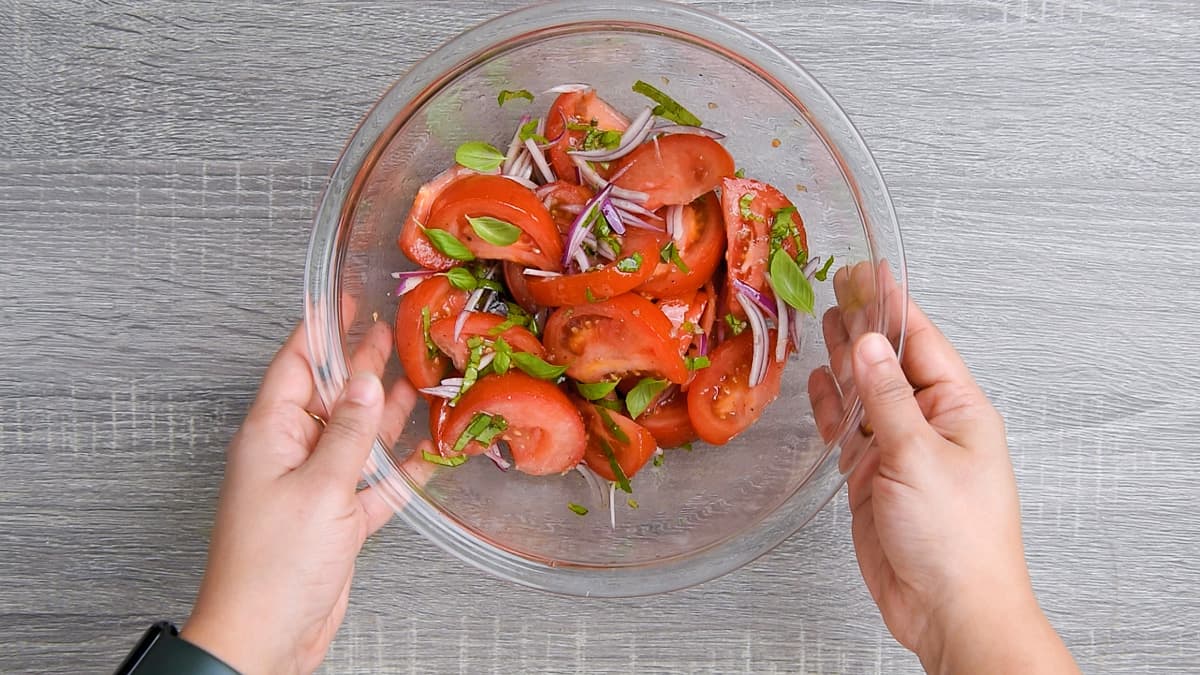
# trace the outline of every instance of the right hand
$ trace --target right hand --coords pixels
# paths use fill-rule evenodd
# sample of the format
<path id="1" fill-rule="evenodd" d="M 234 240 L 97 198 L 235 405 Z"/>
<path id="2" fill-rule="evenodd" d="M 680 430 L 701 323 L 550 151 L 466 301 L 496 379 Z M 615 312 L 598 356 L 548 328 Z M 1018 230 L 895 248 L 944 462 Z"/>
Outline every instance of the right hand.
<path id="1" fill-rule="evenodd" d="M 879 288 L 868 265 L 841 269 L 833 280 L 839 304 L 825 316 L 825 333 L 833 370 L 817 371 L 809 381 L 815 411 L 833 409 L 818 402 L 838 391 L 856 390 L 867 415 L 863 430 L 854 434 L 860 449 L 870 444 L 848 479 L 854 542 L 862 575 L 890 631 L 902 645 L 917 653 L 928 672 L 1078 672 L 1071 657 L 1037 605 L 1027 571 L 1021 537 L 1019 501 L 1002 420 L 947 339 L 911 300 L 891 296 L 886 304 L 896 316 L 902 301 L 909 305 L 903 361 L 899 361 L 887 336 L 855 328 L 867 323 L 854 315 Z M 881 274 L 884 289 L 891 276 Z"/>

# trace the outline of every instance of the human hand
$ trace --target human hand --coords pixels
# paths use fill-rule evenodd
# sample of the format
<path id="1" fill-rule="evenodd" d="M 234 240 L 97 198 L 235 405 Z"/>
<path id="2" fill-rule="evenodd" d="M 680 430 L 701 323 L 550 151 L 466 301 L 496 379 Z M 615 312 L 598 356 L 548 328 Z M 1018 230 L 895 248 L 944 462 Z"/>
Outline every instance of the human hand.
<path id="1" fill-rule="evenodd" d="M 812 374 L 810 392 L 824 434 L 837 422 L 829 416 L 841 408 L 829 402 L 855 390 L 863 404 L 867 422 L 862 431 L 851 432 L 851 448 L 862 455 L 848 482 L 854 542 L 862 575 L 888 627 L 899 642 L 916 653 L 929 672 L 1077 672 L 1072 659 L 1037 605 L 1027 572 L 1021 539 L 1019 503 L 1002 420 L 953 347 L 915 304 L 900 296 L 886 271 L 873 274 L 870 264 L 839 270 L 833 282 L 839 305 L 828 312 L 823 326 L 833 368 Z M 882 305 L 891 315 L 889 325 L 898 335 L 900 303 L 907 303 L 908 313 L 903 361 L 899 361 L 887 336 L 866 331 L 863 313 L 879 292 L 887 294 Z"/>
<path id="2" fill-rule="evenodd" d="M 394 511 L 373 488 L 355 491 L 376 435 L 395 438 L 412 408 L 416 394 L 402 377 L 385 395 L 379 379 L 393 347 L 388 324 L 376 323 L 364 336 L 351 361 L 352 376 L 330 416 L 315 393 L 302 326 L 297 328 L 267 370 L 257 398 L 228 449 L 227 466 L 204 578 L 193 613 L 180 635 L 244 673 L 307 673 L 319 666 L 345 614 L 355 558 L 366 538 L 385 523 Z M 326 426 L 310 415 L 309 410 L 329 420 Z"/>

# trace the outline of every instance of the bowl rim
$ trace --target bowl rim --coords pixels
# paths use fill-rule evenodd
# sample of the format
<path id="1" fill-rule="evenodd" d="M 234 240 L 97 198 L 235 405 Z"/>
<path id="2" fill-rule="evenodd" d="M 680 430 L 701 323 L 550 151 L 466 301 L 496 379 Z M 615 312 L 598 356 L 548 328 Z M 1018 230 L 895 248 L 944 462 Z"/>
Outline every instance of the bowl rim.
<path id="1" fill-rule="evenodd" d="M 310 361 L 320 398 L 330 408 L 350 375 L 342 331 L 340 313 L 338 266 L 349 241 L 340 223 L 350 215 L 368 174 L 397 131 L 425 102 L 469 68 L 500 53 L 546 37 L 597 30 L 653 33 L 657 36 L 690 42 L 735 62 L 761 78 L 790 101 L 821 138 L 853 192 L 861 221 L 868 222 L 862 208 L 864 193 L 876 201 L 884 221 L 863 227 L 872 261 L 877 260 L 873 231 L 881 229 L 894 238 L 897 258 L 887 260 L 903 297 L 907 297 L 907 276 L 901 232 L 886 183 L 865 142 L 842 109 L 820 83 L 790 57 L 741 26 L 696 9 L 657 0 L 560 0 L 522 8 L 486 21 L 454 37 L 413 66 L 384 93 L 362 119 L 341 152 L 316 210 L 305 268 L 305 319 Z M 863 408 L 855 395 L 835 435 L 803 481 L 771 512 L 728 536 L 693 551 L 658 560 L 610 566 L 566 563 L 523 555 L 486 538 L 432 504 L 377 437 L 363 473 L 365 481 L 376 488 L 406 523 L 455 557 L 482 570 L 521 585 L 573 596 L 630 597 L 682 589 L 722 576 L 767 553 L 810 521 L 841 487 L 853 466 L 839 468 L 840 447 L 850 433 L 858 433 Z M 813 476 L 825 476 L 818 486 L 821 504 L 810 513 L 792 513 L 786 508 Z M 792 77 L 814 93 L 802 103 L 786 83 Z M 896 349 L 902 354 L 907 308 L 901 312 Z M 845 145 L 824 129 L 836 123 Z M 887 326 L 875 325 L 872 329 L 887 333 Z"/>

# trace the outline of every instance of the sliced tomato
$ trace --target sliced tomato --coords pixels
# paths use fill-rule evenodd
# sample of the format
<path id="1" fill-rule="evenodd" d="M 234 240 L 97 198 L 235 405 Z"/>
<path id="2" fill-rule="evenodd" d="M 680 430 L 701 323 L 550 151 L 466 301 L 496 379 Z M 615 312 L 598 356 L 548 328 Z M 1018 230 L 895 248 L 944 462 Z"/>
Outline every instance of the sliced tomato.
<path id="1" fill-rule="evenodd" d="M 507 260 L 541 269 L 560 270 L 562 250 L 561 238 L 548 210 L 531 190 L 509 179 L 496 175 L 474 175 L 462 178 L 450 184 L 433 203 L 426 227 L 447 230 L 466 246 L 476 257 L 484 259 Z M 486 217 L 498 219 L 514 225 L 522 231 L 517 241 L 510 245 L 498 246 L 482 239 L 469 224 L 468 217 Z"/>
<path id="2" fill-rule="evenodd" d="M 634 294 L 624 294 L 603 302 L 569 306 L 558 309 L 549 318 L 544 333 L 547 359 L 555 364 L 568 366 L 567 375 L 581 382 L 597 382 L 617 376 L 655 375 L 682 384 L 688 379 L 689 373 L 672 337 L 670 323 L 658 308 L 649 301 Z"/>
<path id="3" fill-rule="evenodd" d="M 695 338 L 697 330 L 701 329 L 703 316 L 709 304 L 710 299 L 707 292 L 694 290 L 680 295 L 663 298 L 656 304 L 672 324 L 672 337 L 677 341 L 679 354 L 686 355 Z"/>
<path id="4" fill-rule="evenodd" d="M 660 397 L 638 418 L 638 422 L 653 436 L 659 446 L 665 448 L 679 447 L 698 438 L 689 416 L 687 394 L 674 390 L 670 394 Z"/>
<path id="5" fill-rule="evenodd" d="M 673 262 L 663 262 L 660 257 L 653 275 L 638 288 L 639 292 L 656 298 L 680 294 L 700 288 L 710 279 L 720 263 L 725 245 L 725 229 L 719 200 L 711 191 L 683 207 L 681 233 L 674 238 L 677 251 L 687 271 Z"/>
<path id="6" fill-rule="evenodd" d="M 724 342 L 710 356 L 711 366 L 698 370 L 687 394 L 688 415 L 696 432 L 701 439 L 717 445 L 723 445 L 756 422 L 767 406 L 778 397 L 785 365 L 774 360 L 772 351 L 764 380 L 752 389 L 747 385 L 753 356 L 753 337 L 749 328 L 743 333 Z M 775 331 L 771 329 L 769 344 L 774 344 Z"/>
<path id="7" fill-rule="evenodd" d="M 457 316 L 465 306 L 467 293 L 452 286 L 445 276 L 435 276 L 424 281 L 402 297 L 398 305 L 394 333 L 396 351 L 406 376 L 416 389 L 436 386 L 445 374 L 450 363 L 449 359 L 435 348 L 431 351 L 428 347 L 423 326 L 422 309 L 428 309 L 431 323 L 449 317 Z"/>
<path id="8" fill-rule="evenodd" d="M 613 173 L 615 186 L 648 194 L 645 207 L 654 211 L 664 205 L 687 204 L 720 185 L 722 179 L 733 175 L 735 171 L 734 160 L 726 149 L 716 141 L 703 136 L 687 134 L 666 135 L 645 143 L 618 161 Z"/>
<path id="9" fill-rule="evenodd" d="M 434 397 L 429 404 L 429 427 L 431 439 L 435 448 L 441 448 L 444 426 L 449 413 L 453 409 L 448 405 L 447 400 L 439 397 Z"/>
<path id="10" fill-rule="evenodd" d="M 589 271 L 553 277 L 528 277 L 525 282 L 528 292 L 537 304 L 552 307 L 581 304 L 606 300 L 637 288 L 654 273 L 659 256 L 659 236 L 646 230 L 630 229 L 624 237 L 624 242 L 616 260 Z M 632 259 L 637 256 L 641 258 L 640 266 L 629 272 L 621 271 L 620 267 L 627 258 Z"/>
<path id="11" fill-rule="evenodd" d="M 583 460 L 589 468 L 606 480 L 614 481 L 619 480 L 612 464 L 615 460 L 625 478 L 632 478 L 645 464 L 658 448 L 655 439 L 645 428 L 622 414 L 598 407 L 586 401 L 575 400 L 585 424 L 588 438 Z"/>
<path id="12" fill-rule="evenodd" d="M 555 384 L 534 378 L 517 371 L 511 370 L 503 375 L 488 375 L 469 388 L 449 414 L 446 420 L 439 450 L 445 455 L 454 454 L 454 446 L 478 413 L 502 416 L 508 427 L 493 440 L 507 442 L 517 469 L 530 475 L 545 475 L 565 472 L 577 465 L 584 455 L 587 439 L 583 423 L 578 411 L 567 396 Z M 487 448 L 473 439 L 462 449 L 466 454 L 475 455 L 485 452 Z"/>
<path id="13" fill-rule="evenodd" d="M 764 183 L 749 179 L 728 179 L 722 182 L 722 204 L 728 244 L 726 251 L 727 274 L 730 279 L 737 279 L 773 298 L 766 277 L 771 241 L 771 233 L 776 213 L 794 205 L 778 189 Z M 791 219 L 799 234 L 798 238 L 790 236 L 782 239 L 782 247 L 794 257 L 800 249 L 808 249 L 803 223 L 798 213 L 793 212 Z M 739 317 L 745 314 L 735 301 L 729 308 Z M 745 204 L 750 217 L 743 217 L 743 199 L 749 194 L 752 198 Z"/>
<path id="14" fill-rule="evenodd" d="M 454 327 L 458 319 L 454 316 L 444 318 L 433 323 L 430 331 L 432 339 L 441 351 L 451 357 L 456 369 L 461 371 L 465 368 L 469 351 L 467 344 L 468 339 L 473 336 L 482 336 L 485 340 L 494 341 L 499 335 L 515 352 L 528 352 L 544 358 L 545 350 L 539 340 L 526 328 L 519 326 L 508 327 L 497 335 L 492 334 L 494 329 L 504 323 L 505 318 L 494 314 L 483 312 L 471 312 L 465 320 L 458 340 L 454 340 Z"/>
<path id="15" fill-rule="evenodd" d="M 401 230 L 398 240 L 399 247 L 412 262 L 425 268 L 444 271 L 459 263 L 444 255 L 433 246 L 421 231 L 421 227 L 426 225 L 434 202 L 450 184 L 465 176 L 474 175 L 475 171 L 457 165 L 439 175 L 419 189 Z"/>
<path id="16" fill-rule="evenodd" d="M 537 311 L 539 307 L 528 290 L 526 282 L 528 278 L 524 273 L 526 267 L 507 261 L 503 263 L 503 272 L 506 287 L 518 305 L 528 312 L 533 313 Z"/>
<path id="17" fill-rule="evenodd" d="M 573 131 L 567 129 L 568 125 L 589 125 L 595 120 L 597 129 L 623 131 L 628 127 L 628 121 L 621 113 L 610 106 L 592 90 L 561 94 L 552 105 L 547 115 L 545 133 L 546 138 L 558 140 L 545 153 L 549 162 L 560 180 L 572 183 L 579 183 L 575 165 L 568 154 L 568 150 L 581 149 L 587 132 L 581 130 Z"/>
<path id="18" fill-rule="evenodd" d="M 594 197 L 595 193 L 591 188 L 566 181 L 560 180 L 542 187 L 538 194 L 542 195 L 543 203 L 547 208 L 560 234 L 565 237 L 569 232 L 578 214 L 584 205 Z"/>

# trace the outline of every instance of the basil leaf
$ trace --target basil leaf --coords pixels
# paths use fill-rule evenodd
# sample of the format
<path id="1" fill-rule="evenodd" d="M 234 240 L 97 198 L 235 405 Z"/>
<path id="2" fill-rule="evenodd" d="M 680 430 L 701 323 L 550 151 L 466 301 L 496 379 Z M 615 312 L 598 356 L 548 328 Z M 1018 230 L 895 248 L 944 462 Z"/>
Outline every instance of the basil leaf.
<path id="1" fill-rule="evenodd" d="M 508 246 L 516 242 L 520 237 L 522 230 L 513 224 L 489 216 L 475 217 L 467 216 L 468 222 L 477 235 L 489 243 L 496 246 Z"/>
<path id="2" fill-rule="evenodd" d="M 604 425 L 617 441 L 625 445 L 630 444 L 630 438 L 613 419 L 608 410 L 604 408 L 596 408 L 597 412 L 600 416 Z"/>
<path id="3" fill-rule="evenodd" d="M 662 261 L 674 264 L 677 268 L 685 274 L 691 273 L 689 267 L 682 259 L 679 254 L 675 243 L 672 241 L 661 249 L 660 254 Z"/>
<path id="4" fill-rule="evenodd" d="M 593 401 L 593 405 L 617 412 L 624 413 L 624 405 L 620 400 L 601 399 Z"/>
<path id="5" fill-rule="evenodd" d="M 630 508 L 635 509 L 639 509 L 639 504 L 636 500 L 631 497 L 627 498 L 627 504 Z"/>
<path id="6" fill-rule="evenodd" d="M 480 141 L 465 142 L 457 148 L 455 154 L 455 162 L 467 168 L 482 172 L 490 172 L 499 168 L 505 159 L 505 155 L 491 145 Z"/>
<path id="7" fill-rule="evenodd" d="M 477 435 L 476 440 L 481 444 L 485 446 L 489 446 L 493 444 L 494 439 L 508 428 L 508 424 L 505 418 L 499 415 L 493 415 L 490 419 L 489 424 Z"/>
<path id="8" fill-rule="evenodd" d="M 494 356 L 491 365 L 496 374 L 501 375 L 506 374 L 511 365 L 511 353 L 497 351 Z"/>
<path id="9" fill-rule="evenodd" d="M 426 347 L 427 356 L 430 360 L 438 355 L 438 349 L 431 336 L 431 313 L 429 307 L 422 307 L 421 312 L 421 324 L 424 342 Z"/>
<path id="10" fill-rule="evenodd" d="M 567 366 L 556 366 L 548 363 L 536 355 L 525 352 L 512 352 L 511 359 L 514 365 L 527 374 L 533 377 L 546 380 L 554 380 L 561 376 L 567 370 Z"/>
<path id="11" fill-rule="evenodd" d="M 534 95 L 529 91 L 525 89 L 518 90 L 503 90 L 499 92 L 497 99 L 498 105 L 502 106 L 507 102 L 514 99 L 524 99 L 531 102 L 534 101 Z"/>
<path id="12" fill-rule="evenodd" d="M 466 246 L 448 231 L 434 228 L 422 228 L 422 231 L 438 251 L 451 258 L 466 261 L 474 260 L 475 257 Z"/>
<path id="13" fill-rule="evenodd" d="M 673 99 L 660 90 L 639 79 L 633 86 L 632 90 L 649 98 L 659 104 L 653 109 L 653 114 L 681 125 L 698 127 L 702 125 L 702 121 Z"/>
<path id="14" fill-rule="evenodd" d="M 753 212 L 751 206 L 756 196 L 752 193 L 747 191 L 739 200 L 739 206 L 740 214 L 743 220 L 760 221 L 764 221 L 763 217 Z"/>
<path id="15" fill-rule="evenodd" d="M 745 171 L 743 168 L 739 168 L 734 172 L 734 177 L 740 179 L 745 179 Z"/>
<path id="16" fill-rule="evenodd" d="M 596 439 L 600 444 L 603 451 L 608 461 L 616 480 L 617 487 L 628 494 L 632 492 L 628 479 L 619 463 L 611 446 L 603 437 L 597 437 Z"/>
<path id="17" fill-rule="evenodd" d="M 572 511 L 578 515 L 583 516 L 588 514 L 589 510 L 585 507 L 581 505 L 571 502 L 569 502 L 567 506 Z"/>
<path id="18" fill-rule="evenodd" d="M 635 252 L 632 256 L 624 258 L 618 261 L 616 265 L 618 271 L 625 273 L 631 273 L 640 270 L 643 262 L 643 255 L 639 252 Z"/>
<path id="19" fill-rule="evenodd" d="M 576 382 L 575 385 L 579 393 L 586 399 L 590 401 L 595 401 L 603 398 L 615 389 L 617 381 L 605 381 L 607 382 L 590 383 Z"/>
<path id="20" fill-rule="evenodd" d="M 709 367 L 711 364 L 709 357 L 705 356 L 686 357 L 686 365 L 689 371 L 693 371 Z"/>
<path id="21" fill-rule="evenodd" d="M 815 272 L 814 276 L 816 280 L 823 282 L 827 280 L 828 274 L 834 261 L 834 256 L 829 256 L 826 260 L 821 269 Z"/>
<path id="22" fill-rule="evenodd" d="M 488 428 L 491 424 L 492 420 L 491 416 L 485 413 L 476 413 L 471 420 L 468 425 L 460 435 L 453 446 L 453 452 L 458 453 L 462 452 L 470 442 L 476 439 L 478 435 Z"/>
<path id="23" fill-rule="evenodd" d="M 662 466 L 664 462 L 664 454 L 655 454 L 652 461 L 654 467 L 658 467 Z"/>
<path id="24" fill-rule="evenodd" d="M 462 465 L 469 459 L 469 455 L 458 455 L 447 457 L 426 451 L 422 451 L 422 456 L 424 460 L 434 464 L 450 467 L 456 467 Z"/>
<path id="25" fill-rule="evenodd" d="M 729 327 L 733 335 L 735 336 L 739 335 L 746 329 L 747 325 L 746 321 L 737 319 L 732 313 L 724 315 L 724 321 Z"/>
<path id="26" fill-rule="evenodd" d="M 775 253 L 770 262 L 770 282 L 773 289 L 787 304 L 801 311 L 815 315 L 814 308 L 815 297 L 812 287 L 800 268 L 792 257 L 784 249 Z"/>
<path id="27" fill-rule="evenodd" d="M 456 267 L 449 270 L 446 274 L 449 281 L 454 287 L 464 290 L 474 290 L 478 285 L 477 279 L 467 269 L 460 267 Z"/>
<path id="28" fill-rule="evenodd" d="M 539 120 L 535 118 L 528 121 L 519 128 L 518 135 L 519 140 L 523 141 L 532 139 L 537 143 L 543 144 L 548 142 L 546 138 L 536 133 Z"/>
<path id="29" fill-rule="evenodd" d="M 664 379 L 644 378 L 626 395 L 626 405 L 631 418 L 635 419 L 647 409 L 655 397 L 665 389 L 669 383 Z"/>

